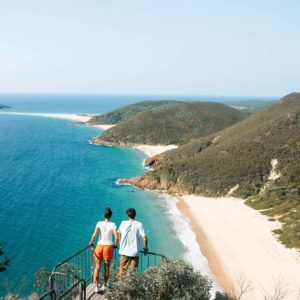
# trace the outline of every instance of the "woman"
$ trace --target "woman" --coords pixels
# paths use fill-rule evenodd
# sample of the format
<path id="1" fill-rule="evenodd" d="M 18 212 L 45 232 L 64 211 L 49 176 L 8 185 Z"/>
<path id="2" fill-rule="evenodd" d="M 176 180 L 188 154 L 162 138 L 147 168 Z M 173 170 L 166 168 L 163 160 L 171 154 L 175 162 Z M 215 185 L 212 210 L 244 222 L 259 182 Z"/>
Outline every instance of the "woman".
<path id="1" fill-rule="evenodd" d="M 91 238 L 90 245 L 94 246 L 93 245 L 94 240 L 97 234 L 99 234 L 99 239 L 96 248 L 94 248 L 95 266 L 93 277 L 94 283 L 96 284 L 95 291 L 97 293 L 101 291 L 105 291 L 106 286 L 109 276 L 110 263 L 113 258 L 114 248 L 117 244 L 118 240 L 117 229 L 116 223 L 110 222 L 112 216 L 112 212 L 111 208 L 106 208 L 104 212 L 104 220 L 97 223 L 93 234 Z M 99 273 L 101 266 L 102 260 L 104 260 L 104 284 L 99 289 Z M 115 236 L 114 241 L 115 241 L 113 244 L 113 235 Z"/>

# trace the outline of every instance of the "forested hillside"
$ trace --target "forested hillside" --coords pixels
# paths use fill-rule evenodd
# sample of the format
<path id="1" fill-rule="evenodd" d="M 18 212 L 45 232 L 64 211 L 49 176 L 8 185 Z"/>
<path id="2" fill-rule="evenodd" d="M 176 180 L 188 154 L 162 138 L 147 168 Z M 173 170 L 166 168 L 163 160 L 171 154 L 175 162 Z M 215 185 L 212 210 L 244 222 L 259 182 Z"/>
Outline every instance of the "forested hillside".
<path id="1" fill-rule="evenodd" d="M 157 107 L 164 105 L 175 104 L 173 103 L 178 103 L 178 101 L 168 100 L 156 101 L 152 101 L 148 100 L 150 101 L 145 101 L 128 105 L 104 114 L 94 116 L 94 117 L 87 123 L 96 125 L 97 124 L 101 124 L 110 125 L 117 124 L 130 118 L 141 112 Z"/>
<path id="2" fill-rule="evenodd" d="M 119 145 L 148 144 L 160 144 L 164 145 L 171 144 L 182 144 L 188 142 L 192 139 L 203 137 L 232 125 L 246 118 L 249 114 L 219 103 L 207 102 L 180 102 L 161 106 L 147 110 L 132 117 L 105 132 L 93 141 L 98 144 Z"/>
<path id="3" fill-rule="evenodd" d="M 283 222 L 283 229 L 278 231 L 280 238 L 286 245 L 300 247 L 300 93 L 292 93 L 282 99 L 270 108 L 262 112 L 257 113 L 231 127 L 209 136 L 189 143 L 175 150 L 169 151 L 157 157 L 150 162 L 155 169 L 142 177 L 131 182 L 141 187 L 164 189 L 181 193 L 192 193 L 206 195 L 225 195 L 234 187 L 234 195 L 248 199 L 249 205 L 262 210 L 264 214 Z"/>

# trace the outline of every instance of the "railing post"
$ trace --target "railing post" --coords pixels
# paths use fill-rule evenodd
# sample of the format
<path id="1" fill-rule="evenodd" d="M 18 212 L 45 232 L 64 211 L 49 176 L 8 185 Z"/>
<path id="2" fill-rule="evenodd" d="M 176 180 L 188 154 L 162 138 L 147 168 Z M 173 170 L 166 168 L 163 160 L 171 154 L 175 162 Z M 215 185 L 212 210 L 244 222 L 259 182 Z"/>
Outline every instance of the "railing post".
<path id="1" fill-rule="evenodd" d="M 53 280 L 52 273 L 49 278 L 49 291 L 53 290 L 54 288 Z M 54 293 L 50 293 L 50 300 L 55 300 L 55 296 L 53 296 L 53 294 L 55 295 L 55 291 Z"/>

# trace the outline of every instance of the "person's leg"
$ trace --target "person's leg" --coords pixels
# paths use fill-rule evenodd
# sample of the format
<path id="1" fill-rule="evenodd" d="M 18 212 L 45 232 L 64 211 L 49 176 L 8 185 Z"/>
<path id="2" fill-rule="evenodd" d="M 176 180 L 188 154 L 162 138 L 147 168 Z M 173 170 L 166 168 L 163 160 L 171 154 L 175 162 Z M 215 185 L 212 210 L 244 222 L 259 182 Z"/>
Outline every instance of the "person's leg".
<path id="1" fill-rule="evenodd" d="M 93 276 L 93 281 L 95 284 L 97 288 L 99 284 L 99 274 L 101 266 L 101 262 L 102 260 L 95 255 L 94 254 L 95 262 L 95 266 Z"/>
<path id="2" fill-rule="evenodd" d="M 124 256 L 126 255 L 121 255 L 120 258 L 120 265 L 119 272 L 119 276 L 121 279 L 124 273 L 128 268 L 130 263 L 130 257 Z"/>
<path id="3" fill-rule="evenodd" d="M 104 268 L 104 286 L 108 285 L 107 284 L 108 279 L 110 274 L 110 261 L 105 261 Z"/>
<path id="4" fill-rule="evenodd" d="M 139 259 L 139 257 L 132 257 L 130 260 L 130 265 L 131 271 L 136 272 L 138 267 Z"/>
<path id="5" fill-rule="evenodd" d="M 94 251 L 95 265 L 95 267 L 93 275 L 93 282 L 95 283 L 96 287 L 97 288 L 99 284 L 99 273 L 101 268 L 101 264 L 103 256 L 103 247 L 101 245 L 97 245 Z"/>
<path id="6" fill-rule="evenodd" d="M 114 254 L 114 249 L 112 245 L 109 245 L 104 247 L 103 255 L 104 263 L 104 286 L 106 286 L 109 277 L 110 269 L 110 262 L 112 261 Z"/>

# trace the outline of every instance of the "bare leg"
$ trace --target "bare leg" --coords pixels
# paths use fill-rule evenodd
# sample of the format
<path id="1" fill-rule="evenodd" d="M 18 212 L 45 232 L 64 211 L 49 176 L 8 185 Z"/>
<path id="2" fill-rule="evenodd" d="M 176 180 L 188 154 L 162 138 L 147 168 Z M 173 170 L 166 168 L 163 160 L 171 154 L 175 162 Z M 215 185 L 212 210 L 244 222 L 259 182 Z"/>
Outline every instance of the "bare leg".
<path id="1" fill-rule="evenodd" d="M 93 275 L 93 280 L 97 287 L 98 287 L 99 283 L 99 273 L 101 266 L 101 259 L 97 258 L 94 254 L 95 262 L 95 267 Z"/>
<path id="2" fill-rule="evenodd" d="M 110 271 L 110 261 L 105 261 L 104 268 L 104 284 L 106 287 L 107 283 L 109 277 Z"/>

